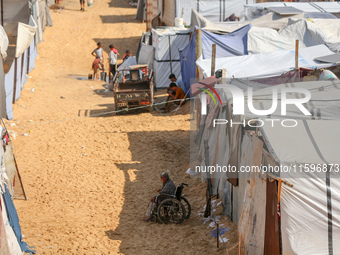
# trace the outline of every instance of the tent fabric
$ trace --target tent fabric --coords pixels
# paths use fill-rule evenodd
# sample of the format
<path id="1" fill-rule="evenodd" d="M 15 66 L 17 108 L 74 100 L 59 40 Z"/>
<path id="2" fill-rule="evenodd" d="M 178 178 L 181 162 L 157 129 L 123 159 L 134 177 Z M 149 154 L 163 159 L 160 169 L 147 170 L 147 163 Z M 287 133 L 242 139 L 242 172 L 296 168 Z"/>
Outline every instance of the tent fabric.
<path id="1" fill-rule="evenodd" d="M 172 69 L 172 73 L 175 74 L 176 78 L 181 80 L 181 66 L 179 61 L 176 61 L 171 63 L 167 61 L 168 62 L 162 62 L 154 61 L 154 73 L 155 71 L 154 78 L 154 84 L 155 82 L 157 88 L 165 88 L 169 86 L 171 81 L 168 78 L 171 73 L 171 69 Z"/>
<path id="2" fill-rule="evenodd" d="M 6 206 L 6 210 L 8 217 L 11 228 L 12 227 L 19 244 L 22 251 L 22 252 L 26 252 L 30 254 L 35 254 L 36 252 L 28 247 L 27 243 L 23 242 L 22 239 L 21 228 L 19 224 L 19 219 L 13 201 L 9 192 L 6 185 L 4 185 L 4 189 L 3 198 Z"/>
<path id="3" fill-rule="evenodd" d="M 23 254 L 23 251 L 22 251 L 17 238 L 15 234 L 13 229 L 10 224 L 7 210 L 6 209 L 6 205 L 4 199 L 4 194 L 2 194 L 0 203 L 1 201 L 2 214 L 2 218 L 4 222 L 8 245 L 10 253 L 11 254 L 16 254 L 20 255 Z"/>
<path id="4" fill-rule="evenodd" d="M 18 27 L 18 34 L 17 39 L 16 52 L 15 57 L 17 58 L 23 54 L 25 50 L 29 47 L 34 39 L 35 34 L 37 30 L 37 26 L 32 16 L 30 18 L 30 23 L 29 25 L 19 22 Z"/>
<path id="5" fill-rule="evenodd" d="M 0 61 L 1 62 L 0 65 L 0 115 L 2 118 L 6 118 L 7 117 L 6 110 L 6 98 L 5 81 L 5 77 L 3 65 L 3 61 Z"/>
<path id="6" fill-rule="evenodd" d="M 17 36 L 17 28 L 18 22 L 25 23 L 23 24 L 28 24 L 30 16 L 29 1 L 15 0 L 3 0 L 4 12 L 4 27 L 6 32 L 8 36 Z"/>
<path id="7" fill-rule="evenodd" d="M 184 48 L 180 57 L 180 62 L 182 78 L 183 84 L 184 82 L 185 90 L 188 91 L 189 89 L 191 84 L 194 83 L 196 76 L 196 68 L 195 64 L 196 58 L 196 41 L 195 43 L 196 37 L 196 31 L 195 31 L 188 45 Z"/>
<path id="8" fill-rule="evenodd" d="M 301 178 L 294 178 L 297 174 L 291 172 L 284 175 L 283 180 L 288 181 L 293 187 L 282 185 L 281 204 L 281 223 L 283 254 L 327 254 L 331 246 L 334 255 L 340 253 L 340 245 L 337 241 L 340 237 L 340 220 L 334 215 L 339 215 L 340 211 L 340 190 L 337 184 L 339 173 L 332 172 L 329 177 L 324 173 L 316 175 L 315 173 L 304 172 Z M 338 131 L 340 127 L 340 121 L 330 121 L 324 120 L 320 121 L 304 120 L 299 120 L 296 128 L 289 129 L 278 126 L 277 128 L 264 127 L 263 131 L 266 137 L 278 158 L 283 164 L 288 165 L 296 162 L 300 163 L 319 164 L 339 164 L 340 155 L 338 150 L 329 145 L 340 138 Z M 331 184 L 327 187 L 327 178 Z"/>
<path id="9" fill-rule="evenodd" d="M 279 91 L 282 88 L 295 88 L 297 87 L 309 90 L 311 94 L 311 99 L 305 105 L 306 109 L 313 115 L 303 115 L 301 111 L 294 105 L 287 105 L 287 112 L 285 118 L 289 119 L 302 119 L 311 120 L 315 119 L 334 120 L 340 120 L 340 110 L 338 106 L 340 99 L 340 81 L 336 80 L 332 81 L 314 81 L 283 84 L 275 86 Z M 259 89 L 253 92 L 253 104 L 256 109 L 269 109 L 272 105 L 272 87 L 266 87 L 268 88 Z M 271 114 L 271 118 L 282 118 L 281 111 L 281 104 L 279 103 L 275 111 Z M 246 109 L 243 118 L 257 118 L 258 116 Z M 298 93 L 294 93 L 287 98 L 300 98 Z M 297 155 L 301 155 L 307 152 L 303 150 Z"/>
<path id="10" fill-rule="evenodd" d="M 7 51 L 9 43 L 8 37 L 5 30 L 1 25 L 0 27 L 0 39 L 1 37 L 0 44 L 0 52 L 4 59 L 5 58 L 7 57 Z"/>
<path id="11" fill-rule="evenodd" d="M 171 72 L 175 74 L 178 79 L 181 79 L 180 51 L 180 50 L 184 49 L 189 42 L 189 36 L 190 38 L 189 30 L 184 28 L 167 27 L 162 29 L 152 29 L 152 45 L 154 48 L 154 61 L 153 66 L 155 74 L 154 82 L 157 88 L 164 88 L 169 86 L 169 81 L 168 77 L 171 73 Z M 170 54 L 170 49 L 171 51 L 171 57 Z"/>
<path id="12" fill-rule="evenodd" d="M 217 35 L 202 29 L 201 31 L 202 47 L 203 58 L 211 58 L 212 53 L 212 44 L 216 44 L 216 57 L 218 58 L 222 57 L 239 56 L 248 54 L 247 45 L 248 36 L 247 35 L 252 26 L 251 25 L 247 25 L 233 32 L 226 35 Z"/>
<path id="13" fill-rule="evenodd" d="M 180 18 L 182 15 L 182 9 L 184 9 L 183 18 L 185 23 L 189 25 L 191 20 L 191 10 L 194 9 L 204 17 L 212 22 L 221 22 L 228 18 L 230 15 L 234 14 L 237 16 L 239 16 L 243 10 L 245 5 L 247 1 L 245 0 L 213 0 L 209 1 L 185 0 L 175 0 L 175 18 Z"/>
<path id="14" fill-rule="evenodd" d="M 189 30 L 184 28 L 168 27 L 162 29 L 152 29 L 152 45 L 155 49 L 155 61 L 162 61 L 179 60 L 179 50 L 184 48 L 188 44 L 190 35 Z M 171 45 L 171 58 L 169 49 Z"/>
<path id="15" fill-rule="evenodd" d="M 137 65 L 136 57 L 132 56 L 133 57 L 130 57 L 120 65 L 117 69 L 117 71 L 120 71 L 126 69 L 131 69 L 128 67 L 135 65 Z"/>
<path id="16" fill-rule="evenodd" d="M 227 78 L 252 79 L 259 79 L 279 76 L 295 68 L 295 51 L 283 50 L 285 51 L 281 51 L 258 54 L 225 58 L 216 58 L 216 70 L 225 68 L 227 71 Z M 318 45 L 299 50 L 299 67 L 314 69 L 326 68 L 334 65 L 335 64 L 319 63 L 313 59 L 323 56 L 333 54 L 326 45 Z M 198 66 L 205 77 L 209 77 L 211 70 L 211 59 L 203 59 L 201 58 L 196 61 L 196 65 Z"/>
<path id="17" fill-rule="evenodd" d="M 140 64 L 147 64 L 150 69 L 153 69 L 154 51 L 154 50 L 153 46 L 149 45 L 146 45 L 146 44 L 142 42 L 141 44 L 141 48 L 139 54 L 137 63 Z"/>
<path id="18" fill-rule="evenodd" d="M 266 3 L 250 4 L 246 4 L 244 7 L 245 15 L 246 19 L 250 19 L 263 15 L 263 14 L 268 12 L 267 8 L 274 7 L 293 7 L 304 12 L 308 13 L 339 13 L 340 11 L 340 5 L 336 2 L 315 2 L 311 3 L 295 2 L 264 2 Z"/>
<path id="19" fill-rule="evenodd" d="M 252 27 L 248 34 L 248 50 L 250 54 L 256 54 L 260 53 L 277 51 L 282 50 L 290 50 L 295 49 L 295 40 L 299 40 L 299 47 L 301 48 L 313 46 L 320 44 L 324 44 L 326 41 L 326 37 L 322 30 L 318 28 L 315 24 L 306 20 L 300 19 L 293 23 L 292 22 L 287 26 L 278 31 L 268 28 Z"/>
<path id="20" fill-rule="evenodd" d="M 43 39 L 42 21 L 41 16 L 41 12 L 40 7 L 39 0 L 33 0 L 32 3 L 33 3 L 32 10 L 33 16 L 36 24 L 38 28 L 37 29 L 35 36 L 35 40 L 36 44 L 39 44 Z"/>
<path id="21" fill-rule="evenodd" d="M 12 65 L 8 73 L 5 74 L 5 83 L 6 101 L 6 110 L 7 118 L 9 119 L 13 119 L 13 114 L 12 103 L 13 99 L 14 83 L 14 77 L 15 65 L 13 60 Z"/>

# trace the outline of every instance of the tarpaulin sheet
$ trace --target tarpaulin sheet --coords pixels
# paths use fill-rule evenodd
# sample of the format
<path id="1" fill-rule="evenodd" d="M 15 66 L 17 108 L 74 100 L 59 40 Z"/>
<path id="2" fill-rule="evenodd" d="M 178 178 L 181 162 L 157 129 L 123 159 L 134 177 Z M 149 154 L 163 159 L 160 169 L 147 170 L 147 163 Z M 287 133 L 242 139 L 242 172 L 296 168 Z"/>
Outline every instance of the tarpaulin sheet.
<path id="1" fill-rule="evenodd" d="M 195 82 L 196 72 L 196 67 L 195 63 L 196 59 L 196 41 L 195 43 L 196 37 L 196 32 L 195 30 L 193 37 L 192 37 L 190 42 L 183 50 L 180 57 L 180 62 L 182 78 L 186 91 L 190 90 L 190 85 Z"/>
<path id="2" fill-rule="evenodd" d="M 226 35 L 219 35 L 206 31 L 202 29 L 201 32 L 202 44 L 202 48 L 203 58 L 211 58 L 212 52 L 212 44 L 216 44 L 216 57 L 218 58 L 222 57 L 239 56 L 248 54 L 247 45 L 248 37 L 247 35 L 252 26 L 251 25 L 247 25 L 233 32 Z"/>
<path id="3" fill-rule="evenodd" d="M 279 76 L 295 68 L 295 50 L 290 51 L 284 50 L 285 51 L 280 51 L 258 54 L 225 58 L 216 58 L 216 70 L 226 68 L 227 72 L 227 78 L 259 79 Z M 305 48 L 299 50 L 299 67 L 314 69 L 318 69 L 333 66 L 333 64 L 321 63 L 314 60 L 315 58 L 332 54 L 328 47 L 324 45 L 319 45 L 311 47 Z M 204 76 L 209 78 L 211 70 L 211 59 L 203 59 L 201 58 L 196 61 L 196 65 L 200 68 Z"/>
<path id="4" fill-rule="evenodd" d="M 10 225 L 13 229 L 16 237 L 20 246 L 21 250 L 24 252 L 30 253 L 31 254 L 36 252 L 34 251 L 29 249 L 28 244 L 22 241 L 22 237 L 21 228 L 19 222 L 19 218 L 17 214 L 17 212 L 10 194 L 5 184 L 4 186 L 4 191 L 3 196 L 6 207 L 6 209 Z"/>
<path id="5" fill-rule="evenodd" d="M 10 70 L 5 75 L 5 83 L 6 101 L 6 108 L 7 118 L 11 120 L 12 118 L 13 120 L 13 112 L 12 105 L 13 97 L 14 81 L 15 63 L 13 60 Z"/>
<path id="6" fill-rule="evenodd" d="M 18 27 L 18 34 L 17 39 L 16 52 L 15 57 L 17 58 L 24 53 L 25 50 L 30 46 L 34 39 L 35 34 L 37 29 L 37 26 L 32 16 L 30 16 L 30 21 L 29 25 L 19 22 Z"/>

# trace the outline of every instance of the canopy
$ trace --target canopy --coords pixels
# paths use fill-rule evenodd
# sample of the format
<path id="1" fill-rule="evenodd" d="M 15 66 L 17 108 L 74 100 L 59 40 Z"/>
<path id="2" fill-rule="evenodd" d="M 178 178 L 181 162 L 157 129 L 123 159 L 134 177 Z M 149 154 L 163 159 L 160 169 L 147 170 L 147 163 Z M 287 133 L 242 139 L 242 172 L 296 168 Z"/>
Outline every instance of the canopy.
<path id="1" fill-rule="evenodd" d="M 216 70 L 225 68 L 227 71 L 227 78 L 259 79 L 279 76 L 295 68 L 295 51 L 283 50 L 285 51 L 280 51 L 258 54 L 225 58 L 216 58 Z M 313 59 L 332 54 L 328 47 L 324 45 L 318 45 L 299 50 L 299 67 L 314 69 L 326 68 L 335 65 L 330 63 L 321 63 Z M 201 58 L 196 61 L 196 65 L 198 66 L 205 77 L 209 77 L 211 70 L 211 59 L 203 59 Z"/>

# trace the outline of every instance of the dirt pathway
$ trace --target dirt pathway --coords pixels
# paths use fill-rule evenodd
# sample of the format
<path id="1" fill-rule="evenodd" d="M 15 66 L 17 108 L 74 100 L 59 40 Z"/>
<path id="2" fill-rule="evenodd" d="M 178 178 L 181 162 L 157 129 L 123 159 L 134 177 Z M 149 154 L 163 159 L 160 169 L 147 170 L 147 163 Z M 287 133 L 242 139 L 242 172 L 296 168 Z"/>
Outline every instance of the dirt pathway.
<path id="1" fill-rule="evenodd" d="M 130 7 L 127 0 L 94 1 L 94 6 L 81 14 L 78 1 L 64 0 L 64 10 L 52 11 L 54 27 L 46 29 L 43 42 L 38 46 L 38 57 L 35 70 L 31 73 L 20 99 L 14 106 L 15 125 L 9 129 L 16 133 L 15 152 L 29 201 L 15 201 L 25 239 L 29 245 L 33 245 L 40 254 L 209 254 L 217 252 L 214 239 L 206 235 L 212 229 L 202 223 L 202 217 L 197 215 L 197 211 L 204 207 L 204 185 L 199 180 L 185 179 L 185 172 L 189 163 L 189 114 L 181 114 L 171 117 L 148 112 L 132 115 L 117 116 L 107 115 L 100 117 L 83 117 L 112 110 L 113 106 L 112 94 L 103 92 L 103 83 L 75 79 L 88 76 L 93 58 L 90 54 L 99 40 L 107 53 L 109 44 L 116 44 L 122 58 L 124 50 L 130 49 L 134 55 L 141 34 L 146 25 L 135 20 L 136 9 Z M 190 186 L 185 192 L 193 208 L 192 218 L 179 226 L 144 223 L 139 220 L 145 213 L 148 198 L 160 187 L 159 174 L 167 170 L 171 171 L 171 176 L 177 184 L 183 181 L 189 182 Z M 235 226 L 231 227 L 229 248 L 236 241 Z M 222 249 L 217 253 L 226 253 Z"/>

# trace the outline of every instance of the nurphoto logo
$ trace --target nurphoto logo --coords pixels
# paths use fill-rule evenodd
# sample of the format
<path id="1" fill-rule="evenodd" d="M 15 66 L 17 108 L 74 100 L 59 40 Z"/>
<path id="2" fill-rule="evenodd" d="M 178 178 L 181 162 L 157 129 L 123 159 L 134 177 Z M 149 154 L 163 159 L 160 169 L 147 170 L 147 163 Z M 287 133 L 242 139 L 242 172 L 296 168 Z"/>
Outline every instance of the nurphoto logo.
<path id="1" fill-rule="evenodd" d="M 243 90 L 235 86 L 226 84 L 217 84 L 214 88 L 219 89 L 227 90 L 231 92 L 233 100 L 233 105 L 232 107 L 233 115 L 245 115 L 245 105 L 247 105 L 249 112 L 259 117 L 273 114 L 277 109 L 279 103 L 280 103 L 281 109 L 280 116 L 287 116 L 287 105 L 295 105 L 300 110 L 303 115 L 307 116 L 312 115 L 303 104 L 308 103 L 311 98 L 311 94 L 309 90 L 302 88 L 281 88 L 279 92 L 276 87 L 272 87 L 272 103 L 271 108 L 259 110 L 254 107 L 253 98 L 253 89 L 248 86 L 247 93 L 247 99 L 245 99 L 245 94 Z M 253 127 L 261 127 L 267 122 L 271 122 L 273 128 L 275 122 L 281 122 L 281 125 L 285 127 L 294 127 L 297 125 L 297 121 L 293 119 L 262 119 L 251 119 L 246 122 L 245 118 L 242 122 L 233 122 L 232 120 L 220 119 L 214 119 L 213 126 L 230 123 L 231 125 L 241 124 L 245 126 L 247 125 Z M 206 88 L 198 88 L 205 92 L 201 96 L 201 115 L 207 115 L 207 94 L 210 96 L 216 106 L 218 105 L 211 91 L 215 94 L 221 106 L 222 106 L 222 102 L 220 96 L 216 90 L 210 86 L 206 85 Z M 299 95 L 298 98 L 287 98 L 289 94 Z M 294 124 L 288 125 L 289 122 Z"/>

